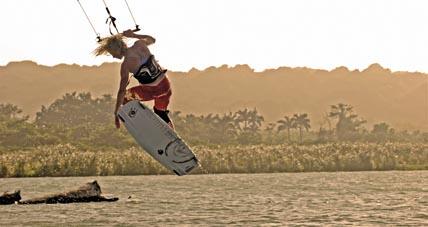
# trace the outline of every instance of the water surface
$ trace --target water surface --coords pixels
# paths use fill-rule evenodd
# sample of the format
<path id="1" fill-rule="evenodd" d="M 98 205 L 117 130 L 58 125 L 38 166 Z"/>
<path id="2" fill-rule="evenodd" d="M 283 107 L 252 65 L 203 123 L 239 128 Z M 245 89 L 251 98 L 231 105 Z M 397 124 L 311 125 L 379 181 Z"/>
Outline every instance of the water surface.
<path id="1" fill-rule="evenodd" d="M 130 226 L 181 226 L 222 226 L 226 225 L 253 226 L 261 226 L 308 225 L 312 226 L 337 225 L 375 226 L 384 225 L 410 225 L 419 226 L 428 225 L 428 171 L 412 171 L 406 172 L 393 171 L 389 172 L 292 173 L 264 174 L 236 174 L 176 176 L 128 176 L 49 178 L 18 178 L 0 179 L 0 191 L 11 191 L 20 188 L 23 200 L 47 194 L 67 191 L 94 179 L 98 181 L 104 193 L 118 196 L 120 200 L 114 203 L 104 203 L 37 205 L 18 205 L 0 206 L 0 226 L 21 225 L 38 225 L 49 226 L 68 225 L 101 226 L 111 225 Z"/>

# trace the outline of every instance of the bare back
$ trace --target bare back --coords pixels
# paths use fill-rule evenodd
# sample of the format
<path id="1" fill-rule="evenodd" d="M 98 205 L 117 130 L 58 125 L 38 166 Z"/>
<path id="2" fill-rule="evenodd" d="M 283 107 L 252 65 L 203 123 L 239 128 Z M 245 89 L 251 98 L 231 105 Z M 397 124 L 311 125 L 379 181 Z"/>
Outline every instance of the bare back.
<path id="1" fill-rule="evenodd" d="M 128 49 L 123 62 L 122 64 L 125 64 L 130 73 L 134 73 L 138 70 L 141 65 L 142 64 L 148 60 L 151 54 L 149 49 L 148 48 L 144 43 L 138 41 L 134 43 L 134 45 L 129 48 Z"/>

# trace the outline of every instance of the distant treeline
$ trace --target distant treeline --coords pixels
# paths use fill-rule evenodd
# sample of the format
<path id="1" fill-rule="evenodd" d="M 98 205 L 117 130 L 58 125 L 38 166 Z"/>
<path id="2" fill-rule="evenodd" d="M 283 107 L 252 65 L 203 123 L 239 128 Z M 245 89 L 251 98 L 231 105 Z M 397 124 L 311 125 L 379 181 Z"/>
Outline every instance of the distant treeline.
<path id="1" fill-rule="evenodd" d="M 243 109 L 238 111 L 221 114 L 211 114 L 197 116 L 193 114 L 183 114 L 178 111 L 170 113 L 177 131 L 190 145 L 227 144 L 233 145 L 266 144 L 272 145 L 288 143 L 311 144 L 338 142 L 428 142 L 428 133 L 416 131 L 397 131 L 385 122 L 376 123 L 371 129 L 364 127 L 366 121 L 356 114 L 351 105 L 340 103 L 331 106 L 322 126 L 318 128 L 312 128 L 310 116 L 306 113 L 298 113 L 284 117 L 275 122 L 264 122 L 264 117 L 255 109 Z M 12 104 L 0 104 L 0 147 L 7 149 L 19 149 L 45 145 L 69 144 L 82 148 L 128 148 L 136 146 L 134 141 L 124 128 L 116 131 L 113 121 L 113 109 L 116 101 L 110 94 L 97 98 L 92 97 L 90 93 L 74 93 L 66 94 L 48 106 L 42 106 L 34 120 L 29 120 L 29 116 L 24 116 L 20 108 Z"/>
<path id="2" fill-rule="evenodd" d="M 340 67 L 330 70 L 316 69 L 304 67 L 281 67 L 274 69 L 268 69 L 259 72 L 244 64 L 232 66 L 225 65 L 181 72 L 167 71 L 173 91 L 172 110 L 179 110 L 183 113 L 204 114 L 221 114 L 256 107 L 262 114 L 265 121 L 262 128 L 270 122 L 275 122 L 287 115 L 294 115 L 294 113 L 307 113 L 311 121 L 312 131 L 319 131 L 319 123 L 330 110 L 330 105 L 340 103 L 351 104 L 359 114 L 369 122 L 365 126 L 370 132 L 373 124 L 383 121 L 397 129 L 417 130 L 428 131 L 427 117 L 428 111 L 427 90 L 428 74 L 416 72 L 394 72 L 377 64 L 373 64 L 362 70 Z M 16 104 L 33 119 L 40 110 L 41 105 L 49 105 L 51 101 L 61 97 L 66 92 L 89 92 L 96 97 L 106 94 L 116 95 L 120 68 L 120 63 L 105 63 L 99 66 L 85 66 L 60 64 L 52 67 L 39 65 L 33 61 L 10 62 L 5 66 L 0 66 L 0 103 Z M 137 85 L 137 81 L 131 78 L 129 87 Z M 328 128 L 327 122 L 323 128 Z"/>

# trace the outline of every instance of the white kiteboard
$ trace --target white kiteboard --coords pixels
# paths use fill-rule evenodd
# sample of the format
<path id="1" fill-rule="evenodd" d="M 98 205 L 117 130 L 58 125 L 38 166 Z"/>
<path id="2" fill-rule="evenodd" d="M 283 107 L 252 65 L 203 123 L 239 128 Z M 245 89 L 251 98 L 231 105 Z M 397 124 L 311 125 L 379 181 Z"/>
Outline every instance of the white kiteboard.
<path id="1" fill-rule="evenodd" d="M 144 104 L 136 99 L 127 103 L 120 108 L 118 112 L 119 117 L 129 132 L 135 139 L 141 147 L 145 150 L 154 158 L 167 168 L 171 170 L 179 176 L 187 174 L 198 165 L 198 160 L 195 155 L 191 150 L 177 134 L 174 130 L 169 127 L 163 120 Z"/>

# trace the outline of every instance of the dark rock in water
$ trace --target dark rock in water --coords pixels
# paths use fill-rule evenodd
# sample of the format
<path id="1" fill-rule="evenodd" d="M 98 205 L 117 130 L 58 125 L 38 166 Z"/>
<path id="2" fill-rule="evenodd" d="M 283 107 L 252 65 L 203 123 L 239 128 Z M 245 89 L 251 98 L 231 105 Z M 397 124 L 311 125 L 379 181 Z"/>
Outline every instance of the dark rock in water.
<path id="1" fill-rule="evenodd" d="M 13 204 L 21 200 L 20 191 L 18 190 L 14 192 L 5 192 L 1 195 L 0 196 L 0 205 L 8 205 Z"/>
<path id="2" fill-rule="evenodd" d="M 25 200 L 18 203 L 21 204 L 36 204 L 45 203 L 49 204 L 62 203 L 69 203 L 92 202 L 111 202 L 118 201 L 118 197 L 106 197 L 101 195 L 101 189 L 97 181 L 92 181 L 94 182 L 89 182 L 79 188 L 78 189 L 63 193 L 51 195 L 33 199 Z"/>

